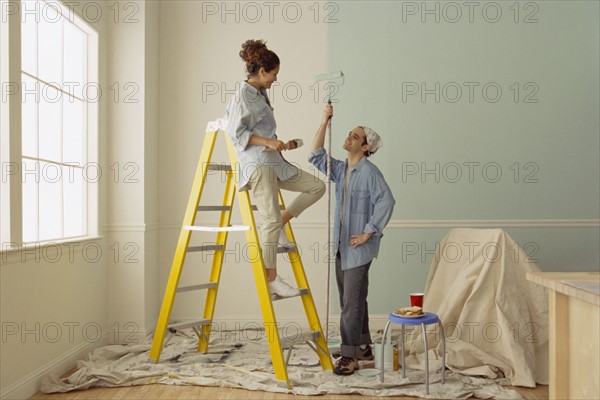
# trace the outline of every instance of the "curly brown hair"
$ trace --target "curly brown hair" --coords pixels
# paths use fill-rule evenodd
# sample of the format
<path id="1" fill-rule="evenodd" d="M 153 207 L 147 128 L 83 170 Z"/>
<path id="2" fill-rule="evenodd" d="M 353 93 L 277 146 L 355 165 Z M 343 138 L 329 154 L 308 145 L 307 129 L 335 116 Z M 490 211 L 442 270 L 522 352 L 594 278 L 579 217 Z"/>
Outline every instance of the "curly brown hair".
<path id="1" fill-rule="evenodd" d="M 261 67 L 264 68 L 267 73 L 279 66 L 280 62 L 279 57 L 272 51 L 267 48 L 265 40 L 254 40 L 250 39 L 242 44 L 242 49 L 239 53 L 240 56 L 245 63 L 248 76 L 249 77 L 257 74 Z"/>

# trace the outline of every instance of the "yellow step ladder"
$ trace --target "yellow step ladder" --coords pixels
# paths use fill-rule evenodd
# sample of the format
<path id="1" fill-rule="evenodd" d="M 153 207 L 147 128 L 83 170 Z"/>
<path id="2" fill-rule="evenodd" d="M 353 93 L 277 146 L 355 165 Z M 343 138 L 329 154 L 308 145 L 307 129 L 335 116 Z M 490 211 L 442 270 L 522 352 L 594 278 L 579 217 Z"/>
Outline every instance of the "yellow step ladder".
<path id="1" fill-rule="evenodd" d="M 192 328 L 199 338 L 198 352 L 207 352 L 225 250 L 229 231 L 245 231 L 248 248 L 257 288 L 258 296 L 276 379 L 290 389 L 291 385 L 287 373 L 287 365 L 293 344 L 281 341 L 272 302 L 281 298 L 272 298 L 269 292 L 262 254 L 253 212 L 256 208 L 251 203 L 248 191 L 239 192 L 238 202 L 244 226 L 230 226 L 231 214 L 237 188 L 237 158 L 235 150 L 228 137 L 222 129 L 223 122 L 216 121 L 208 124 L 204 141 L 191 192 L 185 214 L 154 336 L 149 358 L 158 364 L 167 331 L 172 333 L 179 329 Z M 326 370 L 332 370 L 333 366 L 321 325 L 299 253 L 296 248 L 282 250 L 281 247 L 278 252 L 287 252 L 303 304 L 309 326 L 307 333 L 296 338 L 296 343 L 300 340 L 305 342 L 318 354 L 322 368 Z M 176 293 L 203 289 L 207 290 L 203 319 L 195 322 L 173 323 L 169 321 Z M 193 251 L 214 251 L 212 267 L 208 283 L 184 287 L 178 287 L 187 253 Z M 222 206 L 199 206 L 208 171 L 222 171 L 227 175 Z M 219 135 L 225 138 L 230 159 L 229 163 L 216 164 L 210 162 L 216 141 Z M 197 211 L 220 211 L 219 227 L 204 227 L 195 225 Z M 216 232 L 215 244 L 206 246 L 188 246 L 193 231 Z M 286 226 L 286 231 L 289 241 L 296 242 L 289 222 Z M 280 207 L 285 210 L 283 198 L 279 192 Z M 290 350 L 284 362 L 283 352 L 284 347 Z"/>

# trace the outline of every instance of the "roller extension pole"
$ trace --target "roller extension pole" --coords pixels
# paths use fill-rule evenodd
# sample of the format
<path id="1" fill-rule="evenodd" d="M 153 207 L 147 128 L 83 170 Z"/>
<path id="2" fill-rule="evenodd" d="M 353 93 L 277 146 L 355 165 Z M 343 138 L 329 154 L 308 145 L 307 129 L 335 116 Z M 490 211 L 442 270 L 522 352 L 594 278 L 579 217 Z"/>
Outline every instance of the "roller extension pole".
<path id="1" fill-rule="evenodd" d="M 331 264 L 331 250 L 332 246 L 331 233 L 331 162 L 331 155 L 332 139 L 331 130 L 332 118 L 330 117 L 328 121 L 327 130 L 327 147 L 326 151 L 327 157 L 327 219 L 328 226 L 327 233 L 327 288 L 326 311 L 325 337 L 327 342 L 329 340 L 328 331 L 329 333 L 330 299 Z M 328 104 L 331 104 L 331 100 L 329 97 Z"/>
<path id="2" fill-rule="evenodd" d="M 327 168 L 326 172 L 327 182 L 327 258 L 327 289 L 326 310 L 325 333 L 325 341 L 329 340 L 329 327 L 330 305 L 330 293 L 331 271 L 331 254 L 333 245 L 331 237 L 332 222 L 331 217 L 331 157 L 332 139 L 331 122 L 332 118 L 330 116 L 327 126 L 326 136 L 327 136 L 326 148 L 327 158 Z M 337 72 L 322 74 L 315 77 L 315 82 L 326 81 L 332 81 L 337 79 L 341 79 L 341 84 L 344 84 L 344 73 L 341 71 L 335 71 Z M 324 86 L 329 88 L 328 104 L 331 104 L 331 96 L 336 86 L 331 83 L 328 83 Z"/>

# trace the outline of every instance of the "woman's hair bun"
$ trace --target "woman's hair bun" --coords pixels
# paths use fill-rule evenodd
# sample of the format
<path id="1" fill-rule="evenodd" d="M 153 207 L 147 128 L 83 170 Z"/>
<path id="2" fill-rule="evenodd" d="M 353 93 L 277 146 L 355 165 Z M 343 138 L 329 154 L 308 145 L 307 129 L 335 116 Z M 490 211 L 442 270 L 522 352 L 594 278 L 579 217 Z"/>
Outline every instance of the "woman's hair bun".
<path id="1" fill-rule="evenodd" d="M 239 55 L 246 65 L 246 69 L 249 76 L 257 74 L 261 67 L 265 69 L 268 72 L 272 70 L 278 66 L 280 62 L 278 57 L 275 53 L 268 49 L 264 40 L 254 40 L 250 39 L 242 44 L 242 49 L 239 53 Z"/>
<path id="2" fill-rule="evenodd" d="M 268 50 L 266 44 L 263 40 L 254 40 L 250 39 L 242 44 L 242 49 L 239 54 L 243 61 L 248 62 L 257 59 L 260 52 L 266 50 Z"/>

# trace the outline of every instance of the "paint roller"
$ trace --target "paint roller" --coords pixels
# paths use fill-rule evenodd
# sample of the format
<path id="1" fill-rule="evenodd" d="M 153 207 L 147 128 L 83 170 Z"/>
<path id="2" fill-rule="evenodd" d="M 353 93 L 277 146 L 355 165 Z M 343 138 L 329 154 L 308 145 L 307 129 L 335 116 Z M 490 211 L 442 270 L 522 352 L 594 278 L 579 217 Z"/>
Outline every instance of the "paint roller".
<path id="1" fill-rule="evenodd" d="M 315 81 L 317 82 L 328 81 L 333 81 L 336 79 L 342 79 L 342 83 L 339 85 L 343 84 L 344 79 L 344 75 L 342 71 L 335 71 L 335 72 L 320 74 L 315 77 Z"/>
<path id="2" fill-rule="evenodd" d="M 341 79 L 340 85 L 343 85 L 344 81 L 344 73 L 341 71 L 335 71 L 335 72 L 320 74 L 315 77 L 315 82 L 324 82 L 322 81 L 332 82 L 337 79 Z M 336 86 L 332 84 L 325 84 L 325 88 L 329 88 L 328 104 L 331 104 L 331 99 L 332 91 Z"/>

